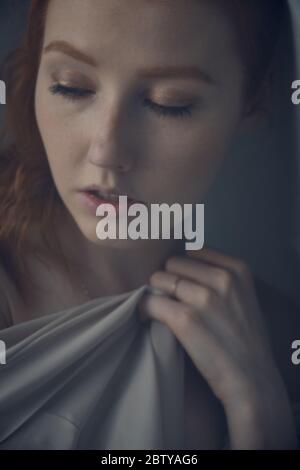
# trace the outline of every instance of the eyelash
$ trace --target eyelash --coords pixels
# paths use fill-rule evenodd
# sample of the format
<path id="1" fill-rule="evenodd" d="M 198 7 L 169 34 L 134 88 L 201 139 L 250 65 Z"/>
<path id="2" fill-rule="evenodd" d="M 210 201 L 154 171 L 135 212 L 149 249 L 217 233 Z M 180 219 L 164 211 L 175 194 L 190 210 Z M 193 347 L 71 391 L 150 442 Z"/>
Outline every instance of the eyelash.
<path id="1" fill-rule="evenodd" d="M 192 115 L 192 110 L 193 106 L 192 105 L 181 107 L 172 107 L 162 106 L 155 103 L 148 99 L 144 100 L 145 105 L 151 109 L 160 116 L 165 117 L 179 117 L 177 118 L 184 117 L 191 117 Z"/>
<path id="2" fill-rule="evenodd" d="M 74 101 L 85 98 L 93 94 L 93 92 L 81 88 L 73 87 L 69 87 L 59 84 L 61 83 L 52 84 L 49 90 L 53 95 L 57 94 L 60 95 L 69 100 Z"/>
<path id="3" fill-rule="evenodd" d="M 193 105 L 190 105 L 182 107 L 170 107 L 159 105 L 155 103 L 148 99 L 145 99 L 144 102 L 145 106 L 148 107 L 157 114 L 162 117 L 191 117 Z M 74 87 L 69 87 L 56 83 L 49 88 L 50 92 L 54 95 L 60 95 L 64 98 L 71 101 L 76 101 L 87 98 L 93 94 L 93 92 L 85 89 Z"/>

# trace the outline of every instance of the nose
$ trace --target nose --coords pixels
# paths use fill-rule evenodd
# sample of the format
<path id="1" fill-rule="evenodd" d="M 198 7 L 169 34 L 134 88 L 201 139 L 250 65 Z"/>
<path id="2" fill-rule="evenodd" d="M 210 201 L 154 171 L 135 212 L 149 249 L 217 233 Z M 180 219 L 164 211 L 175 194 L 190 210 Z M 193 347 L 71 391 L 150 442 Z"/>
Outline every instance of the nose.
<path id="1" fill-rule="evenodd" d="M 132 145 L 130 127 L 130 118 L 124 109 L 122 110 L 120 105 L 115 104 L 114 106 L 107 107 L 106 110 L 101 109 L 101 118 L 97 120 L 97 127 L 94 138 L 92 138 L 87 157 L 89 162 L 97 167 L 113 169 L 122 172 L 128 172 L 132 167 L 134 163 L 134 159 L 133 152 L 129 149 Z"/>

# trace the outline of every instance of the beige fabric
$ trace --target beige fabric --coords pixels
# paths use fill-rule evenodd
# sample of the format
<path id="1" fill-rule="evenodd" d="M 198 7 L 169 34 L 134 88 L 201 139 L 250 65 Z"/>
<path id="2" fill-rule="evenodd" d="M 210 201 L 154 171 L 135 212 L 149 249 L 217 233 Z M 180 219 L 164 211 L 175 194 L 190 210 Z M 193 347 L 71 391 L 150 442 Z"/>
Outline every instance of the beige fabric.
<path id="1" fill-rule="evenodd" d="M 0 333 L 7 346 L 7 364 L 0 367 L 0 415 L 0 449 L 179 449 L 183 447 L 184 359 L 182 347 L 170 330 L 164 324 L 154 321 L 142 323 L 135 307 L 143 294 L 150 286 L 145 285 L 126 294 L 96 299 L 71 309 L 45 316 L 4 329 Z"/>

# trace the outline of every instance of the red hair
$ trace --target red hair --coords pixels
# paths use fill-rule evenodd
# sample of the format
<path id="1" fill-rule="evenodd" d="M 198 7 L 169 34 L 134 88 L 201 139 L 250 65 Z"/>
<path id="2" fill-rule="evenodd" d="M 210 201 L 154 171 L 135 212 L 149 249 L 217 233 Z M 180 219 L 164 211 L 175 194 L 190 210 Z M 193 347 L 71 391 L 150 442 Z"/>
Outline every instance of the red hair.
<path id="1" fill-rule="evenodd" d="M 7 103 L 1 141 L 0 162 L 0 253 L 2 264 L 15 284 L 25 302 L 29 302 L 28 289 L 30 280 L 26 263 L 26 254 L 32 253 L 38 256 L 46 252 L 62 266 L 66 267 L 59 243 L 52 226 L 59 209 L 63 206 L 54 184 L 41 138 L 38 129 L 35 115 L 34 102 L 35 88 L 42 49 L 46 16 L 49 0 L 32 0 L 28 15 L 27 28 L 20 45 L 6 59 L 3 65 L 2 70 L 7 92 Z M 32 243 L 30 235 L 34 230 L 38 230 L 42 238 L 46 250 L 39 250 Z"/>
<path id="2" fill-rule="evenodd" d="M 2 263 L 8 274 L 13 280 L 24 300 L 27 301 L 29 279 L 26 264 L 26 255 L 30 253 L 46 255 L 68 269 L 64 255 L 61 249 L 52 224 L 63 205 L 53 181 L 44 147 L 39 133 L 35 115 L 34 102 L 35 89 L 44 36 L 45 23 L 49 0 L 32 0 L 29 10 L 26 30 L 19 47 L 8 56 L 2 67 L 2 73 L 7 89 L 7 101 L 4 125 L 1 139 L 0 160 L 0 254 Z M 241 57 L 251 77 L 247 82 L 247 95 L 255 96 L 260 89 L 269 69 L 283 14 L 284 1 L 275 0 L 217 0 L 234 23 L 237 34 Z M 39 250 L 31 243 L 30 234 L 32 229 L 38 229 L 45 245 Z"/>

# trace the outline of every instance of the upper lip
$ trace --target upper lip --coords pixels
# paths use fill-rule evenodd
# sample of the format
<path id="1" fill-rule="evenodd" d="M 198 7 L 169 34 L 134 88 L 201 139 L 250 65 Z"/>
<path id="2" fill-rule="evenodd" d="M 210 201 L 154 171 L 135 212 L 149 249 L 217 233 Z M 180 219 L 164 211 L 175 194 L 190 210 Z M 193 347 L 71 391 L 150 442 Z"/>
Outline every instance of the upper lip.
<path id="1" fill-rule="evenodd" d="M 128 200 L 139 202 L 124 191 L 124 192 L 121 191 L 116 188 L 102 188 L 101 186 L 94 184 L 93 184 L 84 188 L 82 191 L 98 191 L 105 199 L 105 197 L 114 196 L 121 196 L 119 195 L 127 196 Z"/>

